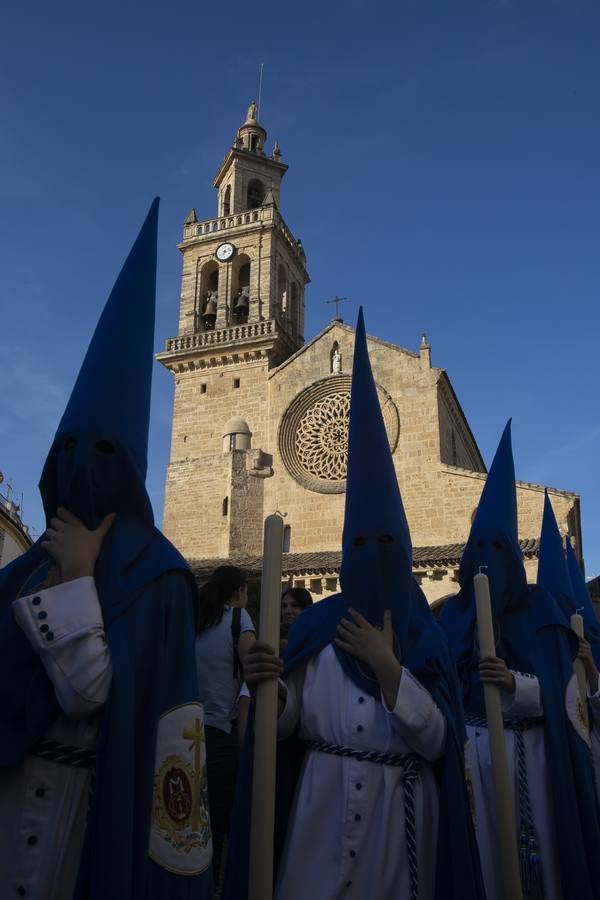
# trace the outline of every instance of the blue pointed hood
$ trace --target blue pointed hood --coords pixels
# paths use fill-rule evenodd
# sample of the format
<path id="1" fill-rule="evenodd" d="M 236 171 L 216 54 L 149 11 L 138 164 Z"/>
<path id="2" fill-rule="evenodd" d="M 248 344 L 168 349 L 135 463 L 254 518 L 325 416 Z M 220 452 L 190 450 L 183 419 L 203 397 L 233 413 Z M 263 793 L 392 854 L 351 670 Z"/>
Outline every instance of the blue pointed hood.
<path id="1" fill-rule="evenodd" d="M 526 576 L 518 536 L 517 505 L 514 464 L 511 440 L 511 421 L 509 420 L 504 430 L 484 486 L 461 562 L 459 576 L 461 587 L 470 586 L 480 566 L 484 566 L 490 582 L 491 599 L 494 612 L 498 614 L 513 604 L 526 588 Z"/>
<path id="2" fill-rule="evenodd" d="M 153 353 L 157 221 L 158 201 L 154 201 L 141 231 L 125 263 L 103 311 L 42 472 L 40 487 L 48 520 L 60 504 L 81 518 L 88 527 L 95 527 L 109 511 L 117 514 L 96 561 L 94 577 L 114 665 L 113 688 L 118 667 L 130 652 L 130 645 L 112 641 L 112 626 L 141 597 L 150 584 L 167 572 L 180 571 L 193 578 L 185 561 L 154 526 L 151 506 L 145 487 L 151 373 Z M 35 746 L 60 711 L 52 684 L 39 657 L 15 621 L 11 601 L 45 584 L 54 564 L 42 545 L 43 536 L 24 554 L 0 571 L 0 766 L 15 765 Z M 128 682 L 115 692 L 127 708 Z"/>
<path id="3" fill-rule="evenodd" d="M 373 624 L 382 624 L 385 609 L 391 609 L 396 633 L 401 642 L 405 639 L 412 594 L 412 548 L 409 530 L 368 354 L 363 314 L 361 308 L 357 322 L 354 351 L 348 441 L 348 462 L 340 580 L 344 601 L 365 616 Z"/>
<path id="4" fill-rule="evenodd" d="M 537 585 L 542 588 L 554 597 L 567 620 L 575 610 L 572 582 L 570 578 L 565 555 L 564 546 L 548 494 L 546 489 L 544 499 L 544 506 L 540 542 L 537 581 Z"/>
<path id="5" fill-rule="evenodd" d="M 95 527 L 109 511 L 123 512 L 149 525 L 153 525 L 152 511 L 145 489 L 152 366 L 153 365 L 158 197 L 152 204 L 145 221 L 113 287 L 94 333 L 66 408 L 59 425 L 40 480 L 40 489 L 48 521 L 60 505 L 65 506 L 76 514 L 90 527 Z"/>
<path id="6" fill-rule="evenodd" d="M 566 557 L 567 567 L 572 587 L 573 595 L 574 607 L 573 611 L 578 611 L 583 617 L 585 626 L 586 636 L 590 641 L 588 630 L 592 631 L 594 635 L 600 642 L 600 624 L 595 614 L 591 598 L 582 572 L 574 552 L 571 542 L 567 539 L 566 544 Z"/>

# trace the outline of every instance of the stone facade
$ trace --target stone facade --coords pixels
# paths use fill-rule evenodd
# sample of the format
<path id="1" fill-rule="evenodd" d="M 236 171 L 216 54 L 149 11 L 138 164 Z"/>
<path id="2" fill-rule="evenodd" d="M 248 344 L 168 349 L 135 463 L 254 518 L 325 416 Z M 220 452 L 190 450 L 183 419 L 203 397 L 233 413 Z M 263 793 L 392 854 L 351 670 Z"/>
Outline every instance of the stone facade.
<path id="1" fill-rule="evenodd" d="M 338 318 L 311 341 L 304 343 L 304 287 L 308 281 L 304 251 L 279 214 L 280 181 L 286 169 L 279 153 L 264 154 L 265 133 L 252 106 L 216 176 L 219 216 L 199 223 L 194 210 L 186 219 L 182 244 L 183 266 L 179 336 L 168 339 L 159 359 L 174 375 L 175 387 L 171 455 L 167 474 L 164 531 L 190 561 L 260 559 L 263 517 L 277 510 L 286 515 L 287 581 L 305 584 L 322 597 L 336 590 L 339 564 L 330 555 L 340 551 L 343 516 L 347 410 L 354 332 Z M 417 353 L 369 336 L 369 352 L 413 540 L 416 574 L 431 603 L 455 591 L 460 545 L 465 542 L 485 478 L 485 467 L 474 438 L 445 371 L 431 365 L 431 349 L 424 335 Z M 533 579 L 536 567 L 535 541 L 540 533 L 544 487 L 518 482 L 520 536 L 527 541 L 526 568 Z M 582 554 L 578 495 L 553 489 L 549 491 L 559 525 Z"/>
<path id="2" fill-rule="evenodd" d="M 28 529 L 22 522 L 19 505 L 12 499 L 12 490 L 10 486 L 6 494 L 0 493 L 0 568 L 11 562 L 29 549 L 33 542 Z M 0 483 L 2 478 L 0 473 Z"/>

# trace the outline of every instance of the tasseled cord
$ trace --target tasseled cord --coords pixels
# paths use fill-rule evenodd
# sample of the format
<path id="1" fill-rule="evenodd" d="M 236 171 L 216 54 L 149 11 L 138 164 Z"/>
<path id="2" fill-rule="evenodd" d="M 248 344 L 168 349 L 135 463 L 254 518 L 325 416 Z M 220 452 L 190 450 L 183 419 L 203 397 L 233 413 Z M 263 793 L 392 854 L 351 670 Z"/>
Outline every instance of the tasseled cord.
<path id="1" fill-rule="evenodd" d="M 523 893 L 525 900 L 544 900 L 544 893 L 541 863 L 530 803 L 524 741 L 523 736 L 523 728 L 514 727 L 518 784 L 520 830 L 519 847 L 520 870 Z"/>

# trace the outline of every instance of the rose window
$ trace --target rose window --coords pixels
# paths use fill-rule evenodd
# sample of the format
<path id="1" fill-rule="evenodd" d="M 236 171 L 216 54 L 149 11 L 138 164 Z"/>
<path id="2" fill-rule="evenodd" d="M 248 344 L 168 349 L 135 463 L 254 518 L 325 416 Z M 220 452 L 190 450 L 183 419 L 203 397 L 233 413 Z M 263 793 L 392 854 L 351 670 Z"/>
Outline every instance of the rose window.
<path id="1" fill-rule="evenodd" d="M 312 490 L 324 493 L 340 493 L 344 491 L 347 468 L 348 434 L 351 377 L 335 375 L 312 385 L 300 393 L 292 402 L 283 417 L 279 435 L 280 450 L 287 470 L 300 484 Z M 378 394 L 391 448 L 394 451 L 398 439 L 399 425 L 397 409 L 388 394 L 378 385 Z"/>

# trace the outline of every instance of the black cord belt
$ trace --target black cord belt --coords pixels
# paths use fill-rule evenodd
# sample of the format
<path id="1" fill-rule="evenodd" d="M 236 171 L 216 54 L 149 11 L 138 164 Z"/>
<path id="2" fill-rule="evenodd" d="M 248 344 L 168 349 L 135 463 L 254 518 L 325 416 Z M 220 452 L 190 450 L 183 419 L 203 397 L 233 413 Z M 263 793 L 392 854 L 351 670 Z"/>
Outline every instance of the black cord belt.
<path id="1" fill-rule="evenodd" d="M 543 725 L 544 721 L 543 717 L 538 717 L 534 718 L 508 719 L 503 719 L 503 728 L 517 732 L 523 732 L 539 725 Z M 486 717 L 473 715 L 469 714 L 465 714 L 464 719 L 464 724 L 472 727 L 487 728 L 488 726 Z"/>
<path id="2" fill-rule="evenodd" d="M 96 755 L 94 750 L 85 749 L 63 744 L 59 742 L 51 740 L 41 740 L 31 751 L 34 755 L 52 762 L 77 768 L 85 768 L 94 769 L 96 761 Z"/>
<path id="3" fill-rule="evenodd" d="M 360 750 L 341 745 L 315 740 L 306 741 L 308 749 L 315 751 L 353 758 L 361 761 L 365 761 L 409 769 L 414 769 L 416 773 L 418 767 L 419 757 L 414 754 L 401 754 L 364 750 Z"/>

